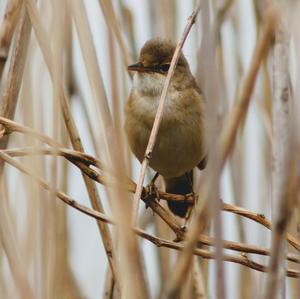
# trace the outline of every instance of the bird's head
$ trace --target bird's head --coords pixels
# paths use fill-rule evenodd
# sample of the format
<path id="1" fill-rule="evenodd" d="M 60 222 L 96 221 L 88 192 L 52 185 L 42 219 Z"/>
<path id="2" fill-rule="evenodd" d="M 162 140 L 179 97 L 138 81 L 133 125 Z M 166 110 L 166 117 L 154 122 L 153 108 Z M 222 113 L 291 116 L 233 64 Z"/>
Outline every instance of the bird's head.
<path id="1" fill-rule="evenodd" d="M 128 66 L 128 70 L 137 72 L 137 73 L 134 79 L 134 84 L 139 90 L 147 92 L 160 93 L 162 89 L 165 79 L 169 69 L 170 65 L 176 46 L 173 42 L 159 38 L 153 38 L 145 43 L 140 52 L 139 61 L 132 65 Z M 171 83 L 171 86 L 181 84 L 191 75 L 188 63 L 183 54 L 181 52 L 179 58 Z"/>

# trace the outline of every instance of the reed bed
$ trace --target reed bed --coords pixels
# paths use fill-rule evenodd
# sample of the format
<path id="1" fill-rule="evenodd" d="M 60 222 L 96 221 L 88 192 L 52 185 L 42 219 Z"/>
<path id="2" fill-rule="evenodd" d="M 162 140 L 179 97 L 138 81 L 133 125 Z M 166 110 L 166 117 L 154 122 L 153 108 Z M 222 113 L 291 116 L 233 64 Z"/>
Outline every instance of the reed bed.
<path id="1" fill-rule="evenodd" d="M 300 48 L 299 21 L 300 7 L 298 1 L 284 0 L 199 0 L 195 1 L 155 0 L 98 0 L 3 0 L 1 4 L 0 47 L 0 298 L 76 298 L 123 298 L 169 298 L 219 298 L 300 298 L 300 204 L 299 198 L 300 103 L 299 58 Z M 181 50 L 185 53 L 206 100 L 206 134 L 209 156 L 207 168 L 202 172 L 195 170 L 194 188 L 197 197 L 165 193 L 162 180 L 157 182 L 159 199 L 146 188 L 153 173 L 148 166 L 167 99 L 168 89 Z M 165 83 L 143 163 L 139 164 L 130 152 L 123 130 L 123 107 L 130 90 L 133 77 L 126 67 L 138 60 L 138 51 L 146 40 L 156 36 L 174 40 L 177 45 Z M 190 202 L 194 207 L 187 223 L 172 214 L 165 203 L 170 200 Z"/>

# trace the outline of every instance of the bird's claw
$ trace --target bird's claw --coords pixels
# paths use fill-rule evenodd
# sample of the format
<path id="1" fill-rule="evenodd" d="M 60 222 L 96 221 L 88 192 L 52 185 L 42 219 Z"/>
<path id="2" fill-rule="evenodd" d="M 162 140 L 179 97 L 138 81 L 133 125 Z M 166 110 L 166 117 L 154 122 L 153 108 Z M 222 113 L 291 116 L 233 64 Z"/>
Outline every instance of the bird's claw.
<path id="1" fill-rule="evenodd" d="M 156 199 L 159 201 L 160 201 L 160 195 L 158 189 L 155 184 L 154 182 L 150 182 L 150 183 L 146 188 L 147 195 L 149 198 Z"/>
<path id="2" fill-rule="evenodd" d="M 145 187 L 145 194 L 144 198 L 146 199 L 146 203 L 145 202 L 146 210 L 149 206 L 149 203 L 148 205 L 147 201 L 154 199 L 158 199 L 156 200 L 160 201 L 160 197 L 158 189 L 155 184 L 154 182 L 150 182 L 150 184 L 149 185 Z"/>
<path id="3" fill-rule="evenodd" d="M 186 231 L 186 225 L 183 225 L 183 227 L 182 225 L 176 233 L 176 238 L 172 241 L 177 243 L 183 241 L 185 237 Z"/>
<path id="4" fill-rule="evenodd" d="M 191 198 L 193 199 L 193 201 L 189 206 L 186 214 L 184 218 L 185 218 L 184 225 L 185 226 L 190 218 L 192 213 L 193 207 L 195 206 L 197 199 L 198 199 L 196 194 L 195 194 L 193 190 L 192 192 L 185 195 L 185 200 L 187 200 Z"/>

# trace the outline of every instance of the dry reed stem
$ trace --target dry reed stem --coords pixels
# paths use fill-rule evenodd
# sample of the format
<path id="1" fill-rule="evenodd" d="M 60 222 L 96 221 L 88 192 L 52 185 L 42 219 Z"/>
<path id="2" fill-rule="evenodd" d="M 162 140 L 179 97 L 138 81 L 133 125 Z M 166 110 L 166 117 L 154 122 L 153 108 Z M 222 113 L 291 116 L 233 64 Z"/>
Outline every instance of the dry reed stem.
<path id="1" fill-rule="evenodd" d="M 122 20 L 121 27 L 125 26 L 124 31 L 128 39 L 129 47 L 131 51 L 132 55 L 133 60 L 137 59 L 138 54 L 137 53 L 136 41 L 135 34 L 135 30 L 134 25 L 135 25 L 133 13 L 126 5 L 126 4 L 122 2 L 119 4 L 120 8 Z"/>
<path id="2" fill-rule="evenodd" d="M 286 21 L 282 15 L 281 21 L 276 33 L 276 38 L 274 50 L 273 85 L 273 109 L 272 118 L 273 132 L 272 155 L 272 214 L 274 220 L 272 230 L 272 245 L 271 249 L 272 253 L 269 263 L 269 270 L 266 286 L 265 299 L 281 298 L 285 298 L 286 291 L 285 274 L 284 276 L 286 265 L 285 258 L 287 249 L 284 240 L 293 211 L 297 204 L 295 199 L 297 192 L 293 191 L 291 195 L 289 188 L 294 188 L 293 184 L 295 179 L 294 153 L 297 149 L 292 142 L 292 133 L 294 129 L 292 127 L 290 106 L 291 108 L 291 98 L 289 69 L 290 37 Z"/>
<path id="3" fill-rule="evenodd" d="M 3 90 L 0 106 L 0 115 L 5 117 L 12 118 L 14 117 L 16 107 L 24 69 L 27 51 L 31 28 L 30 23 L 25 11 L 24 7 L 21 8 L 14 47 L 11 59 L 6 83 Z M 20 294 L 29 298 L 33 298 L 34 295 L 26 276 L 26 272 L 22 264 L 22 260 L 17 249 L 17 246 L 12 225 L 12 219 L 7 216 L 4 199 L 3 198 L 1 210 L 2 211 L 1 222 L 1 228 L 6 230 L 1 232 L 1 239 L 3 248 L 8 260 L 10 270 L 17 288 Z M 4 136 L 0 141 L 0 148 L 5 149 L 8 143 L 8 136 Z M 3 161 L 0 161 L 0 179 L 3 180 L 3 171 L 4 165 Z"/>
<path id="4" fill-rule="evenodd" d="M 50 45 L 46 30 L 44 28 L 35 3 L 31 0 L 26 0 L 26 7 L 40 47 L 52 80 L 54 82 L 55 80 L 53 72 L 53 66 L 51 65 L 53 54 Z M 69 101 L 63 87 L 62 82 L 59 88 L 60 100 L 61 108 L 66 126 L 74 149 L 83 152 L 83 147 L 73 118 L 71 112 Z M 120 291 L 120 285 L 118 277 L 114 251 L 113 249 L 112 242 L 108 228 L 103 222 L 97 222 L 98 227 L 102 238 L 105 250 L 112 272 L 116 280 L 117 287 Z M 93 208 L 98 211 L 103 211 L 103 209 L 95 183 L 83 174 L 83 177 Z"/>
<path id="5" fill-rule="evenodd" d="M 109 52 L 110 72 L 111 89 L 112 101 L 112 116 L 113 122 L 115 129 L 116 132 L 121 132 L 123 129 L 121 121 L 121 117 L 122 113 L 120 97 L 119 93 L 118 82 L 120 82 L 120 77 L 118 73 L 116 54 L 115 40 L 110 29 L 108 37 Z"/>
<path id="6" fill-rule="evenodd" d="M 151 29 L 154 31 L 153 36 L 157 36 L 158 35 L 164 38 L 170 39 L 172 40 L 176 39 L 176 31 L 177 27 L 176 18 L 177 6 L 175 1 L 171 0 L 154 0 L 152 9 L 153 9 L 153 20 L 152 25 L 156 30 Z"/>
<path id="7" fill-rule="evenodd" d="M 105 278 L 105 282 L 103 294 L 102 298 L 105 299 L 113 299 L 114 297 L 114 281 L 110 268 L 108 268 L 106 272 Z"/>
<path id="8" fill-rule="evenodd" d="M 8 203 L 3 203 L 8 199 L 2 198 L 0 213 L 0 243 L 4 250 L 8 263 L 15 285 L 20 297 L 31 298 L 35 298 L 33 291 L 26 276 L 27 272 L 19 250 L 18 243 L 15 236 L 15 228 L 11 220 L 10 214 L 8 211 L 9 206 Z"/>
<path id="9" fill-rule="evenodd" d="M 216 38 L 216 44 L 215 48 L 216 54 L 216 58 L 218 73 L 220 79 L 218 83 L 219 83 L 220 94 L 222 94 L 222 99 L 224 110 L 224 114 L 225 116 L 228 112 L 229 107 L 230 107 L 228 99 L 228 93 L 226 83 L 226 77 L 224 72 L 225 70 L 223 55 L 223 45 L 221 32 L 221 28 L 226 18 L 228 12 L 232 6 L 234 2 L 234 0 L 225 0 L 220 8 L 217 7 L 216 18 L 214 26 L 214 35 Z"/>
<path id="10" fill-rule="evenodd" d="M 294 99 L 292 115 L 294 128 L 296 128 L 294 131 L 298 130 L 298 135 L 295 131 L 293 137 L 297 140 L 296 141 L 297 145 L 296 152 L 299 153 L 300 144 L 300 140 L 299 131 L 300 123 L 298 115 L 300 110 L 299 102 L 300 96 L 300 77 L 298 73 L 294 87 L 294 92 L 293 97 Z M 293 42 L 295 46 L 295 49 L 297 61 L 297 71 L 299 68 L 300 39 L 299 30 L 299 16 L 298 14 L 300 6 L 300 3 L 297 2 L 293 8 L 292 17 L 290 21 L 292 25 L 290 28 L 291 35 L 293 38 Z M 295 222 L 295 227 L 296 235 L 299 242 L 300 240 L 300 198 L 298 193 L 297 195 L 298 205 L 294 212 Z M 297 281 L 293 286 L 294 294 L 297 299 L 300 295 L 300 285 Z M 299 158 L 297 157 L 295 161 L 295 165 L 299 165 Z"/>
<path id="11" fill-rule="evenodd" d="M 147 6 L 148 4 L 147 11 L 148 10 L 151 21 L 150 23 L 151 37 L 159 36 L 159 37 L 176 41 L 177 39 L 177 31 L 179 28 L 178 20 L 176 17 L 178 13 L 177 5 L 176 1 L 170 0 L 155 0 L 153 1 L 148 1 Z M 168 282 L 169 278 L 169 274 L 172 266 L 172 251 L 166 248 L 163 248 L 157 252 L 158 258 L 159 259 L 158 268 L 160 287 L 163 288 Z M 170 229 L 158 216 L 153 219 L 156 233 L 159 237 L 166 239 L 170 239 L 172 233 Z M 191 282 L 190 278 L 190 283 L 183 285 L 181 292 L 181 298 L 189 298 L 192 291 Z M 156 187 L 163 190 L 163 180 L 161 176 L 160 179 L 156 181 Z M 187 290 L 190 294 L 184 294 Z M 193 200 L 192 198 L 189 199 Z"/>
<path id="12" fill-rule="evenodd" d="M 104 138 L 103 143 L 105 142 L 108 147 L 108 151 L 111 147 L 111 144 L 109 144 L 109 140 L 105 140 L 105 137 L 113 134 L 112 119 L 108 104 L 108 99 L 106 94 L 102 76 L 100 70 L 99 64 L 98 63 L 96 51 L 94 46 L 92 34 L 88 21 L 88 17 L 82 0 L 70 0 L 68 3 L 74 20 L 79 39 L 79 42 L 90 86 L 94 97 L 95 109 L 98 117 L 100 117 L 104 125 L 100 126 L 102 132 L 101 137 Z"/>
<path id="13" fill-rule="evenodd" d="M 104 17 L 107 24 L 107 27 L 114 33 L 119 46 L 121 51 L 121 55 L 123 63 L 127 71 L 127 68 L 133 61 L 131 54 L 125 43 L 116 14 L 115 14 L 112 2 L 109 0 L 99 0 L 99 3 L 103 12 Z M 128 71 L 130 78 L 132 78 L 132 73 Z"/>
<path id="14" fill-rule="evenodd" d="M 194 257 L 193 262 L 193 267 L 192 272 L 193 270 L 192 276 L 193 274 L 192 280 L 193 278 L 193 284 L 195 292 L 195 299 L 205 299 L 207 298 L 205 290 L 204 282 L 204 278 L 202 272 L 202 270 L 199 264 L 201 260 L 198 261 L 198 259 L 195 255 Z"/>
<path id="15" fill-rule="evenodd" d="M 153 150 L 160 125 L 163 115 L 164 108 L 167 97 L 168 88 L 175 70 L 176 65 L 180 55 L 182 48 L 189 33 L 195 21 L 196 16 L 200 10 L 202 1 L 199 0 L 195 9 L 191 16 L 189 18 L 180 40 L 177 45 L 173 56 L 171 62 L 164 85 L 157 110 L 155 118 L 150 135 L 148 143 L 146 149 L 144 158 L 142 163 L 138 182 L 136 192 L 134 198 L 132 216 L 132 223 L 135 224 L 137 220 L 140 199 L 142 192 L 143 184 L 145 176 L 146 169 L 148 165 L 151 158 L 152 150 Z"/>
<path id="16" fill-rule="evenodd" d="M 4 18 L 0 26 L 0 80 L 2 77 L 3 69 L 4 69 L 8 56 L 9 50 L 14 32 L 18 22 L 18 18 L 20 15 L 22 5 L 22 1 L 20 0 L 9 0 L 6 5 L 5 14 L 4 13 Z"/>
<path id="17" fill-rule="evenodd" d="M 45 180 L 41 179 L 39 175 L 33 173 L 32 171 L 25 167 L 19 162 L 15 160 L 8 155 L 0 151 L 0 158 L 32 178 L 41 186 L 47 190 L 51 191 L 59 198 L 67 204 L 72 207 L 85 214 L 98 220 L 102 221 L 106 223 L 115 224 L 116 222 L 112 219 L 104 214 L 86 207 L 80 204 L 75 200 L 62 192 L 57 191 L 47 184 Z M 162 239 L 154 236 L 138 228 L 134 228 L 134 231 L 140 236 L 148 240 L 154 244 L 159 247 L 164 247 L 173 249 L 178 250 L 183 250 L 185 246 L 181 243 L 174 242 Z M 237 263 L 251 268 L 261 272 L 266 272 L 267 268 L 264 266 L 251 260 L 245 255 L 238 256 L 226 254 L 223 254 L 224 261 L 227 261 Z M 216 259 L 215 253 L 205 250 L 196 248 L 198 249 L 193 249 L 193 253 L 204 258 L 211 259 Z M 287 270 L 287 276 L 296 278 L 300 276 L 300 272 L 293 270 Z"/>
<path id="18" fill-rule="evenodd" d="M 217 32 L 220 32 L 221 26 L 225 19 L 228 12 L 231 8 L 234 3 L 235 0 L 224 0 L 221 7 L 219 8 L 217 14 L 216 27 Z"/>
<path id="19" fill-rule="evenodd" d="M 48 211 L 41 217 L 44 225 L 42 236 L 42 258 L 45 262 L 43 267 L 45 273 L 44 277 L 43 298 L 48 299 L 59 297 L 68 297 L 79 297 L 81 293 L 72 278 L 72 273 L 68 261 L 68 233 L 67 222 L 66 205 L 62 203 L 58 205 L 54 194 L 49 193 L 49 201 L 45 201 L 44 206 L 40 209 Z M 64 128 L 63 120 L 60 116 L 59 96 L 59 88 L 60 82 L 65 82 L 64 67 L 65 69 L 64 58 L 64 50 L 66 37 L 69 33 L 67 29 L 65 18 L 67 17 L 66 10 L 66 3 L 62 4 L 60 0 L 54 0 L 48 4 L 52 5 L 52 16 L 50 25 L 53 49 L 53 69 L 55 82 L 53 82 L 52 109 L 52 133 L 53 139 L 58 140 L 61 135 L 60 133 Z M 50 175 L 50 185 L 57 189 L 60 184 L 57 178 L 59 174 L 60 165 L 58 159 L 52 156 L 49 169 Z M 48 9 L 41 8 L 41 14 L 45 13 Z"/>
<path id="20" fill-rule="evenodd" d="M 0 116 L 8 118 L 13 118 L 15 113 L 20 88 L 26 59 L 27 51 L 31 29 L 30 23 L 25 11 L 25 9 L 23 6 L 21 13 L 19 23 L 17 30 L 15 43 L 11 59 L 7 78 L 6 79 L 6 83 L 3 89 L 2 94 L 0 105 Z M 6 148 L 8 142 L 7 138 L 3 138 L 0 143 L 0 148 Z M 2 165 L 0 171 L 0 174 L 2 171 Z"/>
<path id="21" fill-rule="evenodd" d="M 282 196 L 278 204 L 279 211 L 273 225 L 271 255 L 268 267 L 268 278 L 267 280 L 265 297 L 266 299 L 281 298 L 285 298 L 286 290 L 284 273 L 287 267 L 287 264 L 284 258 L 287 256 L 284 239 L 288 229 L 288 225 L 292 217 L 295 207 L 297 204 L 297 197 L 299 193 L 299 181 L 300 177 L 299 170 L 295 164 L 293 164 L 296 159 L 292 159 L 289 162 L 289 166 L 290 172 L 287 178 L 287 182 L 284 188 Z"/>
<path id="22" fill-rule="evenodd" d="M 93 147 L 97 156 L 100 156 L 101 149 L 101 145 L 97 140 L 96 134 L 95 130 L 93 130 L 92 120 L 89 114 L 86 100 L 83 95 L 79 90 L 76 90 L 75 95 L 75 97 L 77 97 L 79 101 L 81 106 L 81 110 L 84 118 L 84 121 L 87 127 L 87 130 L 86 130 L 92 142 Z"/>
<path id="23" fill-rule="evenodd" d="M 233 110 L 228 117 L 226 122 L 224 128 L 221 133 L 221 151 L 222 165 L 224 166 L 225 162 L 231 151 L 233 147 L 236 137 L 240 123 L 245 118 L 251 98 L 254 87 L 259 69 L 262 62 L 266 56 L 270 47 L 272 40 L 273 40 L 278 19 L 278 11 L 275 6 L 271 5 L 268 9 L 265 18 L 265 26 L 264 31 L 260 37 L 257 43 L 250 66 L 250 68 L 246 75 L 244 82 L 241 88 L 241 93 L 238 99 L 233 108 Z"/>
<path id="24" fill-rule="evenodd" d="M 159 261 L 159 269 L 158 269 L 160 285 L 163 286 L 167 283 L 169 276 L 169 272 L 171 268 L 171 251 L 168 249 L 163 249 L 158 251 L 157 253 Z M 153 217 L 150 213 L 146 213 L 150 218 L 151 216 L 148 226 L 150 226 L 150 224 L 154 224 L 154 227 L 156 235 L 160 237 L 165 239 L 169 239 L 172 237 L 172 233 L 169 227 L 162 221 L 160 217 Z M 142 223 L 143 218 L 141 216 L 140 218 L 139 226 L 142 230 L 146 228 L 146 226 L 142 226 L 143 222 Z M 158 180 L 159 181 L 155 184 L 159 189 L 162 185 L 162 180 Z"/>
<path id="25" fill-rule="evenodd" d="M 205 132 L 207 151 L 210 158 L 207 167 L 206 183 L 203 188 L 199 187 L 200 193 L 199 200 L 196 206 L 194 220 L 191 225 L 187 238 L 188 242 L 187 249 L 180 257 L 176 266 L 179 271 L 173 276 L 174 280 L 170 288 L 169 294 L 176 291 L 176 278 L 179 282 L 184 277 L 184 273 L 192 262 L 190 253 L 190 249 L 195 246 L 196 235 L 202 232 L 201 224 L 202 220 L 202 210 L 209 208 L 212 221 L 208 224 L 213 225 L 213 231 L 215 238 L 216 267 L 215 280 L 216 296 L 220 299 L 226 299 L 226 288 L 224 271 L 224 267 L 222 259 L 223 253 L 223 245 L 222 241 L 223 227 L 221 215 L 221 206 L 218 199 L 220 188 L 221 164 L 217 139 L 214 137 L 219 135 L 218 116 L 218 108 L 221 103 L 222 96 L 226 104 L 226 94 L 224 80 L 222 80 L 217 67 L 220 63 L 217 59 L 217 37 L 216 26 L 209 26 L 212 22 L 212 9 L 207 0 L 203 15 L 202 25 L 204 29 L 201 49 L 202 49 L 205 59 L 203 63 L 205 79 L 204 92 L 208 100 L 206 106 L 205 116 L 206 122 Z"/>

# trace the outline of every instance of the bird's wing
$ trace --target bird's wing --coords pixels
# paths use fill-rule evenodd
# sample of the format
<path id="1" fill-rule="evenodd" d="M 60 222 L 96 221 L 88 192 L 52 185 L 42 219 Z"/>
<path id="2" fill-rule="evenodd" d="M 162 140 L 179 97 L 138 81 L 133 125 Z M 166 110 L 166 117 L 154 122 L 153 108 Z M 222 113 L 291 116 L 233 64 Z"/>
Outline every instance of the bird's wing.
<path id="1" fill-rule="evenodd" d="M 205 155 L 205 157 L 201 160 L 197 166 L 200 170 L 202 170 L 206 167 L 207 163 L 207 155 Z"/>

